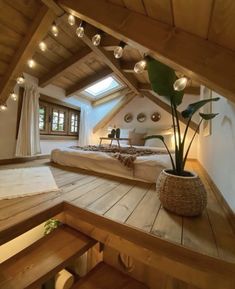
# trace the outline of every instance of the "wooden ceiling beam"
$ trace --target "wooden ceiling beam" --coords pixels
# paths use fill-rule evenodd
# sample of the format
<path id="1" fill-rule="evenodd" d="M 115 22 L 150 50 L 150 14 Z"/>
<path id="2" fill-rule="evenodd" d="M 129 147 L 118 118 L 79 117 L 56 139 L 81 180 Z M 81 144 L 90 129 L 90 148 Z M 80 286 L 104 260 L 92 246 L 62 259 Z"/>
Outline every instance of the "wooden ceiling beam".
<path id="1" fill-rule="evenodd" d="M 138 61 L 120 61 L 120 65 L 122 70 L 127 73 L 135 73 L 134 71 L 134 67 L 137 62 Z"/>
<path id="2" fill-rule="evenodd" d="M 198 95 L 199 97 L 200 93 L 200 86 L 187 86 L 184 91 L 186 93 L 184 94 Z M 152 91 L 151 84 L 149 83 L 138 83 L 138 87 L 140 91 L 144 92 L 145 91 L 150 91 L 150 92 Z"/>
<path id="3" fill-rule="evenodd" d="M 144 91 L 143 94 L 143 96 L 147 97 L 149 99 L 164 110 L 170 114 L 171 114 L 171 109 L 170 105 L 165 102 L 161 100 L 156 96 L 152 94 L 152 93 L 148 91 Z M 195 131 L 197 130 L 197 126 L 198 126 L 195 122 L 191 121 L 190 126 L 191 129 Z M 187 120 L 183 118 L 179 111 L 178 113 L 179 117 L 179 119 L 182 123 L 187 124 Z"/>
<path id="4" fill-rule="evenodd" d="M 93 133 L 95 133 L 100 129 L 104 127 L 116 116 L 118 112 L 132 100 L 135 96 L 136 95 L 132 92 L 130 92 L 122 97 L 118 103 L 114 106 L 112 110 L 105 115 L 104 118 L 103 118 L 97 123 L 93 129 Z"/>
<path id="5" fill-rule="evenodd" d="M 146 52 L 172 68 L 185 74 L 191 79 L 195 80 L 225 96 L 230 100 L 235 102 L 235 52 L 217 45 L 216 44 L 156 20 L 114 4 L 104 0 L 99 0 L 97 6 L 97 0 L 82 0 L 78 1 L 68 0 L 58 0 L 58 2 L 66 11 L 71 12 L 81 19 L 112 35 L 116 38 L 120 39 L 142 51 Z"/>
<path id="6" fill-rule="evenodd" d="M 19 48 L 15 54 L 6 72 L 1 80 L 0 87 L 0 103 L 5 103 L 9 96 L 9 95 L 16 83 L 16 78 L 21 75 L 24 69 L 27 64 L 27 60 L 31 58 L 36 50 L 39 43 L 47 33 L 49 28 L 51 24 L 55 18 L 55 14 L 46 6 L 44 4 L 38 12 L 36 17 L 33 21 L 28 30 L 28 32 L 25 36 Z"/>
<path id="7" fill-rule="evenodd" d="M 99 105 L 103 104 L 117 98 L 127 94 L 129 92 L 130 92 L 129 88 L 123 88 L 123 89 L 116 92 L 110 94 L 102 98 L 92 102 L 93 107 L 95 107 Z"/>
<path id="8" fill-rule="evenodd" d="M 86 28 L 86 35 L 85 35 L 81 38 L 84 42 L 102 61 L 103 62 L 110 68 L 121 81 L 129 87 L 131 91 L 132 91 L 136 94 L 139 94 L 138 88 L 137 81 L 133 76 L 126 73 L 121 70 L 120 64 L 118 60 L 114 58 L 113 53 L 105 50 L 104 48 L 100 46 L 98 47 L 93 45 L 92 41 L 91 39 L 94 34 L 89 33 L 89 28 Z"/>
<path id="9" fill-rule="evenodd" d="M 66 71 L 67 70 L 74 66 L 84 62 L 90 58 L 90 57 L 93 53 L 91 49 L 87 47 L 84 47 L 76 53 L 71 57 L 67 59 L 54 68 L 48 73 L 40 78 L 39 81 L 39 86 L 44 87 L 55 80 L 57 78 L 64 74 Z"/>
<path id="10" fill-rule="evenodd" d="M 101 80 L 106 77 L 112 74 L 114 72 L 109 68 L 105 68 L 93 74 L 78 82 L 74 85 L 66 90 L 66 96 L 68 97 L 73 95 L 74 94 L 84 90 L 85 89 L 89 86 L 96 83 L 96 82 Z"/>

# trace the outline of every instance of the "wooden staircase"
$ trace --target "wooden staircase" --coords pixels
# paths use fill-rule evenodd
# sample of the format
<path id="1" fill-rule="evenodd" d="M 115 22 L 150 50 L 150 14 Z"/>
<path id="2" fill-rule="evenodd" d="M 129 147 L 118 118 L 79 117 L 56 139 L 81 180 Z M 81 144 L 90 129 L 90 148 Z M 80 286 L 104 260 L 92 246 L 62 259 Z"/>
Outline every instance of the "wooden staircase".
<path id="1" fill-rule="evenodd" d="M 95 245 L 96 241 L 73 229 L 67 226 L 62 226 L 53 232 L 39 240 L 11 258 L 0 264 L 0 289 L 21 289 L 25 288 L 30 289 L 36 288 L 52 277 L 58 272 L 69 264 L 74 259 L 84 254 L 87 250 Z"/>
<path id="2" fill-rule="evenodd" d="M 147 288 L 144 284 L 139 282 L 125 274 L 102 262 L 101 262 L 91 271 L 84 277 L 79 280 L 72 288 L 73 289 L 109 289 L 147 289 Z"/>

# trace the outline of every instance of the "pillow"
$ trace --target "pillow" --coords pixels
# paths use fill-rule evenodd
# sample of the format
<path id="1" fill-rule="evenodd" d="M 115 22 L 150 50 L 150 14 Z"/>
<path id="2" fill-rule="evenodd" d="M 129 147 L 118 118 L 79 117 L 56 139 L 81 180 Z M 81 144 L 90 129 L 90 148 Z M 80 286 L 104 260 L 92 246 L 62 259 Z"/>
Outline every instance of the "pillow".
<path id="1" fill-rule="evenodd" d="M 150 139 L 146 140 L 144 145 L 150 147 L 165 147 L 163 143 L 160 139 L 154 138 L 156 139 Z M 172 135 L 163 135 L 164 139 L 165 142 L 169 149 L 172 149 Z"/>
<path id="2" fill-rule="evenodd" d="M 146 134 L 144 133 L 137 133 L 133 131 L 130 131 L 129 133 L 129 137 L 131 140 L 132 145 L 134 145 L 143 146 L 145 142 L 144 138 Z"/>

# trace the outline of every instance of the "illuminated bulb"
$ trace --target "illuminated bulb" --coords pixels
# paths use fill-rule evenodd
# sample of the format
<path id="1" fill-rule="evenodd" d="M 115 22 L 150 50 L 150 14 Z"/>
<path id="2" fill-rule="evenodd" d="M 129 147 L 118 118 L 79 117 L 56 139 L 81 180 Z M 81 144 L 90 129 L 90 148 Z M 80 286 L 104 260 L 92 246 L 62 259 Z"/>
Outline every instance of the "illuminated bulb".
<path id="1" fill-rule="evenodd" d="M 122 57 L 124 49 L 125 45 L 126 47 L 126 42 L 125 44 L 122 40 L 119 45 L 119 46 L 116 47 L 114 51 L 114 55 L 116 59 L 117 57 L 117 59 Z"/>
<path id="2" fill-rule="evenodd" d="M 68 17 L 68 22 L 72 27 L 75 23 L 75 17 L 74 16 L 70 14 Z"/>
<path id="3" fill-rule="evenodd" d="M 84 27 L 80 26 L 76 29 L 76 33 L 79 38 L 82 38 L 84 35 Z"/>
<path id="4" fill-rule="evenodd" d="M 25 81 L 24 77 L 20 76 L 22 77 L 18 77 L 16 80 L 17 84 L 19 84 L 19 85 L 24 83 Z"/>
<path id="5" fill-rule="evenodd" d="M 34 60 L 33 59 L 29 59 L 31 60 L 28 60 L 28 66 L 31 68 L 33 68 L 35 65 L 36 64 Z"/>
<path id="6" fill-rule="evenodd" d="M 46 52 L 47 47 L 46 43 L 42 41 L 42 42 L 39 43 L 39 46 L 40 50 L 44 52 L 45 50 Z"/>
<path id="7" fill-rule="evenodd" d="M 134 69 L 135 73 L 139 74 L 144 72 L 144 71 L 146 67 L 147 63 L 145 59 L 142 60 L 136 63 Z"/>
<path id="8" fill-rule="evenodd" d="M 56 24 L 53 24 L 51 28 L 51 31 L 54 36 L 57 37 L 59 33 L 58 26 L 57 28 Z"/>
<path id="9" fill-rule="evenodd" d="M 1 104 L 0 107 L 0 111 L 6 111 L 7 109 L 7 105 L 5 104 Z"/>
<path id="10" fill-rule="evenodd" d="M 180 91 L 184 90 L 187 85 L 188 79 L 186 77 L 182 77 L 178 79 L 174 82 L 174 90 L 179 91 Z"/>
<path id="11" fill-rule="evenodd" d="M 94 46 L 99 46 L 99 45 L 101 41 L 101 35 L 98 33 L 92 37 L 92 42 Z"/>
<path id="12" fill-rule="evenodd" d="M 19 96 L 15 93 L 11 93 L 10 96 L 10 97 L 13 101 L 17 101 L 18 97 Z"/>

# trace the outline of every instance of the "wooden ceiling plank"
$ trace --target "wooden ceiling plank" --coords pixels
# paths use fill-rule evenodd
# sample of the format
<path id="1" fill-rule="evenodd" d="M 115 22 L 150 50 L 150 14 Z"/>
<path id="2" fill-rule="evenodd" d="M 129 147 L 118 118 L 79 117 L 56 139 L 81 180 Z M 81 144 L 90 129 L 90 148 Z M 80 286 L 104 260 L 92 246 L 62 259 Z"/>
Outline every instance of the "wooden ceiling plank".
<path id="1" fill-rule="evenodd" d="M 210 17 L 212 6 L 213 0 L 186 0 L 188 1 L 182 0 L 172 0 L 173 6 L 175 26 L 183 30 L 196 35 L 205 39 L 207 38 L 209 22 L 210 22 Z"/>
<path id="2" fill-rule="evenodd" d="M 104 48 L 100 47 L 94 46 L 90 38 L 86 34 L 82 39 L 87 46 L 91 48 L 98 57 L 115 73 L 115 75 L 119 77 L 134 93 L 139 94 L 139 92 L 137 86 L 137 81 L 130 75 L 129 75 L 121 70 L 119 61 L 118 60 L 114 58 L 113 54 L 109 52 L 104 50 Z"/>
<path id="3" fill-rule="evenodd" d="M 208 41 L 152 19 L 143 15 L 133 12 L 104 0 L 99 0 L 99 5 L 96 5 L 96 0 L 82 0 L 78 1 L 66 0 L 58 0 L 58 2 L 63 8 L 69 12 L 73 12 L 76 16 L 112 35 L 116 38 L 120 39 L 137 48 L 148 53 L 162 62 L 176 70 L 180 71 L 192 79 L 216 91 L 230 100 L 235 102 L 235 53 Z"/>
<path id="4" fill-rule="evenodd" d="M 23 71 L 28 59 L 32 57 L 39 43 L 43 38 L 47 32 L 49 27 L 53 21 L 55 17 L 54 13 L 45 6 L 42 6 L 32 24 L 28 28 L 28 32 L 21 43 L 20 47 L 15 54 L 0 84 L 0 99 L 1 103 L 5 103 L 8 98 L 9 94 L 16 83 L 16 79 Z"/>
<path id="5" fill-rule="evenodd" d="M 127 8 L 138 13 L 145 14 L 146 16 L 146 11 L 144 6 L 142 0 L 123 0 L 124 3 L 126 7 Z"/>
<path id="6" fill-rule="evenodd" d="M 148 16 L 152 18 L 160 21 L 167 24 L 172 25 L 173 25 L 173 18 L 171 6 L 171 0 L 163 0 L 165 1 L 159 0 L 143 0 L 147 13 Z"/>
<path id="7" fill-rule="evenodd" d="M 42 87 L 44 87 L 53 81 L 60 76 L 65 73 L 65 71 L 72 67 L 73 66 L 78 65 L 78 64 L 83 62 L 90 57 L 90 56 L 92 52 L 89 48 L 85 47 L 86 48 L 83 48 L 71 57 L 60 64 L 54 68 L 46 75 L 42 77 L 39 81 L 39 85 Z"/>
<path id="8" fill-rule="evenodd" d="M 71 94 L 77 93 L 83 90 L 88 86 L 95 83 L 100 80 L 101 80 L 106 77 L 112 74 L 113 73 L 111 69 L 109 68 L 105 68 L 98 72 L 89 76 L 82 80 L 77 83 L 68 89 L 66 91 L 66 95 L 67 97 L 73 95 Z"/>
<path id="9" fill-rule="evenodd" d="M 198 95 L 199 97 L 200 93 L 200 86 L 187 86 L 184 91 L 186 93 L 184 94 Z M 147 91 L 151 92 L 152 91 L 151 84 L 149 83 L 139 83 L 138 86 L 140 91 Z"/>
<path id="10" fill-rule="evenodd" d="M 58 5 L 56 4 L 54 0 L 41 0 L 49 9 L 53 10 L 56 15 L 57 16 L 59 17 L 63 15 L 64 14 L 64 10 Z"/>
<path id="11" fill-rule="evenodd" d="M 93 133 L 95 133 L 100 129 L 104 127 L 114 118 L 117 113 L 121 111 L 121 109 L 129 103 L 135 96 L 135 94 L 131 92 L 122 97 L 118 103 L 114 106 L 112 110 L 108 113 L 97 123 L 93 129 Z"/>
<path id="12" fill-rule="evenodd" d="M 118 91 L 110 94 L 102 98 L 92 102 L 93 107 L 95 107 L 99 105 L 103 104 L 117 98 L 122 96 L 125 95 L 131 91 L 127 88 L 125 88 L 123 89 Z"/>
<path id="13" fill-rule="evenodd" d="M 143 96 L 145 96 L 157 105 L 166 111 L 171 114 L 171 109 L 170 105 L 165 102 L 161 100 L 156 96 L 151 93 L 152 92 L 146 91 L 144 93 L 143 91 Z M 191 129 L 195 131 L 197 130 L 197 126 L 198 126 L 195 122 L 191 121 L 190 126 Z M 179 111 L 178 113 L 179 117 L 179 119 L 182 123 L 187 124 L 187 120 L 183 118 Z"/>

